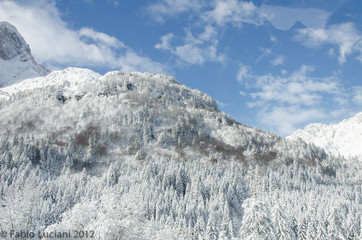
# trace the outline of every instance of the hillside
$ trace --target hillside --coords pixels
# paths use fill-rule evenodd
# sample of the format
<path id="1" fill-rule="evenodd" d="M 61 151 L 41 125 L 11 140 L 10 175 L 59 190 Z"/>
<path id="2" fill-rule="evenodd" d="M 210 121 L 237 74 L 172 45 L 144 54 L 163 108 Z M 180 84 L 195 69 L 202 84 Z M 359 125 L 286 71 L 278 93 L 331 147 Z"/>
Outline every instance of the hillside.
<path id="1" fill-rule="evenodd" d="M 152 146 L 153 150 L 158 149 L 170 148 L 177 146 L 186 154 L 188 149 L 194 156 L 194 151 L 205 148 L 215 151 L 215 157 L 207 153 L 208 158 L 219 159 L 231 158 L 253 164 L 260 160 L 262 164 L 274 164 L 289 163 L 289 158 L 297 158 L 301 161 L 310 164 L 327 159 L 323 151 L 309 146 L 312 151 L 304 150 L 305 154 L 301 153 L 297 157 L 288 151 L 289 146 L 294 144 L 269 133 L 247 126 L 238 123 L 223 113 L 218 111 L 216 102 L 205 94 L 197 90 L 192 90 L 180 84 L 171 77 L 159 74 L 111 72 L 102 76 L 88 69 L 69 68 L 61 71 L 55 71 L 45 77 L 30 79 L 17 84 L 1 89 L 0 96 L 3 100 L 0 124 L 3 133 L 14 135 L 25 136 L 31 135 L 37 138 L 48 138 L 55 144 L 63 146 L 72 140 L 79 140 L 80 149 L 87 146 L 89 139 L 95 138 L 96 147 L 107 146 L 106 153 L 113 154 L 123 151 L 122 147 L 130 147 L 130 143 L 134 144 L 138 151 Z M 196 148 L 196 144 L 205 144 Z"/>

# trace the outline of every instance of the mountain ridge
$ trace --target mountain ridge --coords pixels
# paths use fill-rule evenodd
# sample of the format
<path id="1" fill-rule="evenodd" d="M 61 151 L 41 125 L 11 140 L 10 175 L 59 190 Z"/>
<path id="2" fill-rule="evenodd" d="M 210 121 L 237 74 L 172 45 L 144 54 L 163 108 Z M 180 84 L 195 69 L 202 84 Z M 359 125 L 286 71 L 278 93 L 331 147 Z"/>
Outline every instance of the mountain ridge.
<path id="1" fill-rule="evenodd" d="M 318 123 L 314 123 L 307 125 L 304 129 L 300 129 L 296 131 L 291 135 L 286 138 L 294 140 L 300 138 L 308 143 L 312 143 L 324 149 L 329 153 L 335 155 L 340 154 L 347 158 L 352 157 L 357 157 L 362 158 L 362 148 L 359 146 L 362 141 L 362 112 L 360 112 L 350 118 L 342 120 L 342 121 L 336 124 L 329 124 L 329 125 Z"/>
<path id="2" fill-rule="evenodd" d="M 30 47 L 14 26 L 7 22 L 0 22 L 0 86 L 7 86 L 18 82 L 28 78 L 43 76 L 47 75 L 50 71 L 41 65 L 37 63 L 31 53 Z"/>

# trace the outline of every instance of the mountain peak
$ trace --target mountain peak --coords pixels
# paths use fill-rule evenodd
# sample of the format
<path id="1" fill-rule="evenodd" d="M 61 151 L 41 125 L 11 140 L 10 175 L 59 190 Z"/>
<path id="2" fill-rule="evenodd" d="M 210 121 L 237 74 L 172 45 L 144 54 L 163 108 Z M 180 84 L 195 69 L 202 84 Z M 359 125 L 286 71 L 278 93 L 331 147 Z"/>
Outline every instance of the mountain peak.
<path id="1" fill-rule="evenodd" d="M 0 87 L 7 86 L 25 79 L 47 75 L 50 71 L 45 68 L 37 63 L 31 53 L 30 47 L 29 46 L 21 35 L 16 28 L 16 27 L 7 22 L 0 22 Z"/>
<path id="2" fill-rule="evenodd" d="M 359 145 L 362 140 L 362 112 L 350 118 L 342 121 L 340 123 L 327 125 L 319 123 L 315 123 L 307 125 L 303 130 L 301 128 L 288 137 L 290 139 L 295 139 L 300 138 L 305 141 L 309 143 L 313 143 L 319 147 L 323 148 L 329 153 L 336 155 L 340 154 L 346 157 L 351 157 L 362 156 L 362 151 Z"/>
<path id="3" fill-rule="evenodd" d="M 15 27 L 7 22 L 0 22 L 0 58 L 3 60 L 8 60 L 22 54 L 31 54 L 29 46 L 27 44 L 24 39 L 19 33 Z"/>

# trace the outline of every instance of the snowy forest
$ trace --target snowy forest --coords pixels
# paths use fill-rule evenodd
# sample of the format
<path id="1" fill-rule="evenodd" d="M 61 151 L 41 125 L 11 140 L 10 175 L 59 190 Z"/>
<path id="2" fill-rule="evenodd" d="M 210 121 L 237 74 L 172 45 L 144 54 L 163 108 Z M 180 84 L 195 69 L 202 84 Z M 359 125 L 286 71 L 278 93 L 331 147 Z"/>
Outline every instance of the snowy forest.
<path id="1" fill-rule="evenodd" d="M 238 123 L 225 113 L 219 111 L 215 100 L 200 91 L 187 88 L 171 77 L 158 74 L 110 72 L 103 76 L 86 69 L 69 68 L 64 70 L 51 72 L 48 76 L 28 80 L 0 90 L 0 194 L 0 231 L 69 231 L 74 229 L 95 232 L 93 239 L 286 239 L 361 239 L 362 187 L 361 159 L 348 159 L 327 154 L 324 150 L 301 140 L 292 141 L 261 130 Z"/>

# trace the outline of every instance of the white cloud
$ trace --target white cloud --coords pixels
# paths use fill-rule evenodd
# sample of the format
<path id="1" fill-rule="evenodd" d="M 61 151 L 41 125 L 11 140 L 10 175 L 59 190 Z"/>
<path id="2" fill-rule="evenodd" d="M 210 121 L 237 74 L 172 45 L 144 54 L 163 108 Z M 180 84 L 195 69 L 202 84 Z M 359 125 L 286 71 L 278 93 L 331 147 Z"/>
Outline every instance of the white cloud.
<path id="1" fill-rule="evenodd" d="M 257 76 L 252 73 L 250 67 L 245 65 L 240 65 L 237 80 L 248 88 L 248 92 L 252 99 L 246 104 L 251 108 L 256 108 L 258 111 L 258 121 L 267 127 L 272 129 L 283 135 L 289 134 L 297 129 L 298 125 L 315 121 L 328 117 L 333 117 L 327 110 L 330 104 L 334 104 L 337 106 L 345 106 L 348 102 L 348 95 L 347 97 L 344 88 L 340 83 L 340 79 L 336 76 L 318 77 L 310 76 L 314 69 L 312 66 L 303 66 L 299 69 L 291 73 L 285 72 L 277 76 L 270 74 Z M 347 98 L 347 101 L 342 101 Z"/>
<path id="2" fill-rule="evenodd" d="M 270 35 L 270 41 L 274 43 L 277 43 L 278 41 L 278 40 L 274 35 Z"/>
<path id="3" fill-rule="evenodd" d="M 339 53 L 338 60 L 341 65 L 346 61 L 346 57 L 351 54 L 356 53 L 360 55 L 356 58 L 362 62 L 362 35 L 358 31 L 353 23 L 348 22 L 344 23 L 330 26 L 326 29 L 320 28 L 312 29 L 314 28 L 299 29 L 297 37 L 296 35 L 296 40 L 300 42 L 305 46 L 314 48 L 319 47 L 325 44 L 335 45 L 339 48 Z M 332 56 L 334 52 L 329 49 L 329 55 Z"/>
<path id="4" fill-rule="evenodd" d="M 172 49 L 171 44 L 170 45 L 171 40 L 174 36 L 174 34 L 170 33 L 162 37 L 161 38 L 161 43 L 156 44 L 155 47 L 157 49 L 165 50 L 169 50 Z"/>
<path id="5" fill-rule="evenodd" d="M 362 106 L 362 86 L 355 86 L 353 89 L 353 100 L 355 104 L 360 105 Z"/>
<path id="6" fill-rule="evenodd" d="M 164 22 L 164 18 L 167 17 L 174 16 L 178 14 L 190 11 L 196 11 L 200 9 L 204 4 L 202 0 L 161 0 L 157 2 L 157 3 L 149 5 L 147 8 L 147 12 L 152 16 L 154 20 L 160 22 Z"/>
<path id="7" fill-rule="evenodd" d="M 311 77 L 308 74 L 313 71 L 313 68 L 309 66 L 303 66 L 299 69 L 288 76 L 274 76 L 270 74 L 256 77 L 256 87 L 261 90 L 252 94 L 253 98 L 262 104 L 273 101 L 283 104 L 311 106 L 318 104 L 322 99 L 322 93 L 337 94 L 341 93 L 341 87 L 338 78 L 333 76 L 322 78 Z"/>
<path id="8" fill-rule="evenodd" d="M 199 35 L 199 39 L 202 41 L 216 41 L 217 33 L 216 29 L 210 25 L 206 25 L 204 31 L 204 32 Z"/>
<path id="9" fill-rule="evenodd" d="M 107 0 L 107 3 L 113 5 L 115 7 L 119 6 L 120 2 L 119 4 L 119 1 L 115 0 Z M 95 4 L 94 0 L 84 0 L 82 1 L 88 4 Z"/>
<path id="10" fill-rule="evenodd" d="M 247 80 L 254 77 L 250 72 L 251 72 L 251 67 L 243 64 L 240 64 L 238 72 L 237 77 L 238 82 L 242 84 L 242 83 L 247 84 Z"/>
<path id="11" fill-rule="evenodd" d="M 306 124 L 304 123 L 309 123 L 312 121 L 317 121 L 327 117 L 327 114 L 322 111 L 324 110 L 311 108 L 306 109 L 299 106 L 275 106 L 274 108 L 266 109 L 262 109 L 258 114 L 258 119 L 261 123 L 278 132 L 280 135 L 285 136 L 289 135 L 294 132 L 298 128 L 295 126 Z"/>
<path id="12" fill-rule="evenodd" d="M 89 39 L 98 44 L 102 45 L 106 47 L 115 48 L 119 49 L 117 48 L 123 49 L 121 48 L 126 48 L 126 46 L 116 38 L 108 35 L 104 33 L 94 31 L 93 29 L 84 27 L 86 28 L 83 28 L 78 31 L 79 38 L 85 38 Z"/>
<path id="13" fill-rule="evenodd" d="M 260 13 L 264 18 L 269 20 L 273 25 L 276 29 L 283 30 L 289 30 L 298 20 L 305 25 L 310 28 L 324 28 L 327 21 L 331 13 L 327 11 L 319 9 L 309 8 L 294 8 L 278 6 L 267 5 L 263 4 L 260 8 Z"/>
<path id="14" fill-rule="evenodd" d="M 146 71 L 150 72 L 159 73 L 165 72 L 163 65 L 154 62 L 150 59 L 139 55 L 133 51 L 129 49 L 126 53 L 118 58 L 118 61 L 122 67 L 122 71 L 130 72 L 135 71 Z"/>
<path id="15" fill-rule="evenodd" d="M 201 26 L 205 28 L 203 34 L 199 34 L 196 38 L 189 29 L 182 45 L 176 46 L 172 46 L 171 41 L 175 38 L 174 34 L 170 33 L 162 37 L 160 43 L 156 44 L 155 48 L 170 52 L 184 62 L 191 64 L 202 64 L 207 61 L 223 62 L 225 58 L 222 54 L 218 54 L 218 41 L 219 35 L 218 31 L 227 25 L 239 27 L 245 24 L 260 25 L 264 24 L 266 20 L 270 20 L 278 30 L 286 27 L 281 23 L 286 23 L 289 27 L 297 21 L 301 21 L 308 26 L 317 27 L 324 26 L 330 14 L 329 12 L 323 10 L 313 9 L 302 9 L 282 7 L 277 7 L 266 5 L 259 7 L 251 1 L 231 0 L 221 0 L 207 1 L 199 0 L 195 1 L 187 0 L 161 0 L 156 3 L 148 6 L 147 11 L 156 21 L 164 22 L 165 17 L 175 17 L 185 12 L 198 14 L 189 15 L 189 20 L 195 21 L 194 25 L 199 28 Z M 272 49 L 263 48 L 261 54 L 256 60 L 256 64 L 266 56 L 272 54 Z M 285 60 L 285 56 L 278 56 L 270 62 L 273 66 L 282 65 Z M 278 41 L 273 35 L 269 38 L 275 45 Z M 290 21 L 288 15 L 292 18 Z"/>
<path id="16" fill-rule="evenodd" d="M 285 57 L 282 55 L 277 56 L 276 58 L 272 59 L 270 63 L 274 66 L 283 65 L 285 61 Z"/>
<path id="17" fill-rule="evenodd" d="M 118 2 L 120 1 L 114 0 L 107 0 L 108 3 L 113 5 L 114 7 L 118 7 L 120 3 Z"/>
<path id="18" fill-rule="evenodd" d="M 196 35 L 192 33 L 191 29 L 186 29 L 186 35 L 183 40 L 183 44 L 173 45 L 171 41 L 176 38 L 174 34 L 170 33 L 161 37 L 160 42 L 155 45 L 155 48 L 168 52 L 177 57 L 182 63 L 203 65 L 206 62 L 218 62 L 223 63 L 226 57 L 218 52 L 218 46 L 219 28 L 226 24 L 240 25 L 241 23 L 260 24 L 263 22 L 259 18 L 258 11 L 258 7 L 251 2 L 247 2 L 236 0 L 224 0 L 206 1 L 200 0 L 196 1 L 186 0 L 163 0 L 151 5 L 147 9 L 148 13 L 157 21 L 163 22 L 165 17 L 173 17 L 185 12 L 198 12 L 198 18 L 196 15 L 196 25 L 203 28 L 203 32 Z"/>
<path id="19" fill-rule="evenodd" d="M 83 28 L 79 30 L 71 29 L 61 18 L 61 14 L 56 7 L 55 1 L 51 0 L 27 1 L 5 1 L 0 1 L 0 21 L 8 21 L 16 27 L 30 46 L 33 54 L 40 63 L 56 66 L 70 66 L 68 65 L 116 68 L 124 69 L 135 71 L 154 71 L 165 72 L 162 66 L 145 57 L 139 56 L 130 48 L 116 38 L 89 28 Z"/>
<path id="20" fill-rule="evenodd" d="M 212 22 L 222 26 L 229 23 L 236 25 L 239 25 L 243 23 L 247 23 L 259 25 L 263 22 L 258 10 L 258 7 L 251 2 L 247 2 L 235 0 L 215 0 L 212 7 L 213 9 L 204 13 L 203 16 L 205 22 Z"/>
<path id="21" fill-rule="evenodd" d="M 239 94 L 242 96 L 247 96 L 247 93 L 243 91 L 239 91 Z"/>
<path id="22" fill-rule="evenodd" d="M 222 102 L 218 100 L 216 100 L 218 106 L 222 108 L 229 106 L 229 104 Z"/>
<path id="23" fill-rule="evenodd" d="M 211 24 L 215 23 L 220 26 L 223 26 L 229 24 L 239 26 L 245 23 L 257 25 L 261 25 L 267 20 L 271 22 L 276 29 L 283 30 L 289 30 L 298 20 L 308 27 L 315 28 L 324 28 L 331 13 L 322 9 L 308 8 L 294 8 L 278 6 L 275 6 L 264 4 L 259 7 L 251 1 L 235 0 L 215 0 L 211 1 L 199 0 L 159 0 L 157 3 L 149 5 L 147 8 L 147 13 L 151 15 L 153 19 L 159 22 L 164 22 L 165 17 L 173 17 L 186 12 L 195 12 L 199 14 L 203 23 Z"/>
<path id="24" fill-rule="evenodd" d="M 272 49 L 274 46 L 271 48 L 260 48 L 260 49 L 262 52 L 258 58 L 256 59 L 255 64 L 257 64 L 265 57 L 271 54 L 272 54 Z"/>
<path id="25" fill-rule="evenodd" d="M 155 48 L 170 52 L 183 62 L 189 64 L 196 64 L 203 65 L 206 61 L 217 62 L 224 62 L 224 56 L 217 53 L 217 48 L 218 42 L 216 39 L 216 35 L 217 33 L 215 29 L 209 25 L 204 27 L 204 31 L 196 36 L 194 36 L 190 30 L 186 30 L 186 36 L 183 41 L 184 41 L 184 45 L 174 46 L 171 45 L 171 41 L 174 36 L 172 33 L 170 33 L 162 37 L 161 38 L 161 42 L 155 45 Z"/>

